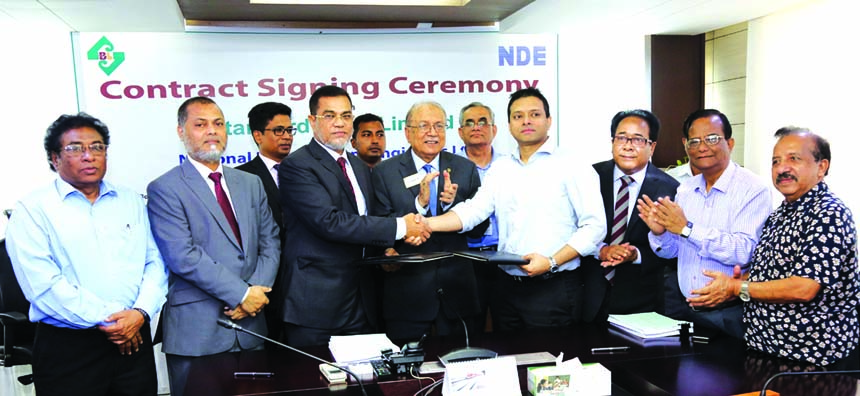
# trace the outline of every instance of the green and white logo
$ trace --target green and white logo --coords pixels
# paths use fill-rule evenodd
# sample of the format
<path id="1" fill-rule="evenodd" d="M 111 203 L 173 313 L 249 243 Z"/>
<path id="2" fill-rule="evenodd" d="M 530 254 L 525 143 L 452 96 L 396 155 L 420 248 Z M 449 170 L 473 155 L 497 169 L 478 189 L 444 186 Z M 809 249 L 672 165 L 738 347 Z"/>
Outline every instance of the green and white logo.
<path id="1" fill-rule="evenodd" d="M 100 40 L 89 49 L 87 53 L 87 58 L 90 60 L 98 60 L 98 67 L 109 77 L 125 59 L 125 52 L 114 52 L 114 45 L 104 35 Z"/>

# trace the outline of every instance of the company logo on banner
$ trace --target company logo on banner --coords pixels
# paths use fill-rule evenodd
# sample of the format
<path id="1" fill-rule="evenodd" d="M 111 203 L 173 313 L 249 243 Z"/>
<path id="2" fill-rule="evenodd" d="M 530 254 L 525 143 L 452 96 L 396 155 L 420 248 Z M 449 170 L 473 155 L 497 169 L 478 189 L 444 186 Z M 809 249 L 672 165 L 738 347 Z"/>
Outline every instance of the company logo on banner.
<path id="1" fill-rule="evenodd" d="M 464 148 L 458 132 L 460 108 L 472 102 L 481 102 L 493 109 L 499 132 L 493 144 L 497 151 L 508 152 L 517 147 L 507 129 L 507 104 L 510 93 L 526 87 L 539 87 L 554 108 L 557 104 L 556 39 L 555 35 L 507 35 L 494 33 L 358 35 L 268 35 L 157 33 L 110 33 L 110 40 L 103 34 L 80 33 L 75 36 L 79 104 L 81 109 L 106 122 L 112 134 L 108 178 L 142 191 L 151 180 L 185 160 L 185 150 L 177 135 L 177 107 L 188 98 L 206 95 L 217 102 L 225 114 L 229 143 L 222 161 L 228 167 L 251 161 L 257 153 L 246 115 L 254 105 L 272 100 L 292 107 L 292 123 L 296 130 L 292 151 L 308 143 L 313 135 L 308 119 L 310 94 L 323 85 L 338 85 L 350 93 L 357 116 L 368 112 L 383 118 L 387 143 L 384 159 L 403 153 L 409 148 L 404 132 L 406 112 L 413 103 L 426 100 L 438 101 L 447 110 L 446 151 L 459 154 Z"/>
<path id="2" fill-rule="evenodd" d="M 109 76 L 125 61 L 125 52 L 113 52 L 114 46 L 104 35 L 88 50 L 86 59 L 98 61 L 98 67 L 108 76 Z"/>

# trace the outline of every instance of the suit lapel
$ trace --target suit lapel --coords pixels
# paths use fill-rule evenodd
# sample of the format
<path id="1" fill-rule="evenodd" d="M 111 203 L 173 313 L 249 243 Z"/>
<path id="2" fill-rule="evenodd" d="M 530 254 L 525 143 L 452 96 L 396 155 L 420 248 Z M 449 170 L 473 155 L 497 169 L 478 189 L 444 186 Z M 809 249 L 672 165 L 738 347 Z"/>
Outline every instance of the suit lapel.
<path id="1" fill-rule="evenodd" d="M 243 244 L 247 244 L 248 238 L 252 233 L 251 227 L 253 223 L 252 203 L 250 199 L 251 192 L 250 191 L 251 186 L 244 183 L 239 174 L 240 171 L 230 168 L 224 166 L 223 170 L 225 174 L 227 186 L 230 192 L 230 197 L 234 212 L 239 228 Z M 230 232 L 232 236 L 232 228 Z M 245 247 L 241 247 L 243 251 Z"/>
<path id="2" fill-rule="evenodd" d="M 185 161 L 181 166 L 183 180 L 188 186 L 190 190 L 210 213 L 215 219 L 221 229 L 236 247 L 241 249 L 225 216 L 215 196 L 212 191 L 208 186 L 208 182 L 202 179 L 198 171 L 189 161 Z M 241 221 L 240 223 L 240 233 L 241 231 Z"/>
<path id="3" fill-rule="evenodd" d="M 350 198 L 351 206 L 357 213 L 358 211 L 356 200 L 353 194 L 351 185 L 344 175 L 342 170 L 339 165 L 331 156 L 326 149 L 321 146 L 318 142 L 312 141 L 307 145 L 311 153 L 318 161 L 321 166 L 333 175 L 338 182 L 345 195 Z"/>
<path id="4" fill-rule="evenodd" d="M 399 171 L 402 179 L 418 173 L 414 163 L 411 152 L 411 147 L 404 154 L 400 156 L 400 167 Z M 417 185 L 407 188 L 412 194 L 413 197 L 419 196 L 420 188 L 419 184 L 415 184 Z"/>
<path id="5" fill-rule="evenodd" d="M 657 199 L 659 193 L 656 188 L 657 183 L 653 181 L 655 170 L 650 162 L 647 166 L 646 174 L 642 184 L 640 187 L 638 196 L 636 197 L 637 201 L 643 194 L 648 196 L 653 200 Z M 641 222 L 638 209 L 634 206 L 628 226 L 629 229 Z"/>
<path id="6" fill-rule="evenodd" d="M 613 174 L 615 163 L 611 161 L 608 163 L 602 163 L 598 164 L 598 172 L 602 197 L 604 206 L 607 225 L 607 234 L 605 239 L 607 243 L 611 233 L 614 215 L 615 196 Z"/>
<path id="7" fill-rule="evenodd" d="M 257 167 L 257 173 L 262 181 L 268 197 L 269 196 L 279 197 L 279 190 L 277 185 L 272 177 L 270 171 L 263 160 L 258 155 L 252 162 L 252 166 Z M 281 209 L 280 200 L 276 199 L 273 203 L 269 203 L 276 208 Z"/>

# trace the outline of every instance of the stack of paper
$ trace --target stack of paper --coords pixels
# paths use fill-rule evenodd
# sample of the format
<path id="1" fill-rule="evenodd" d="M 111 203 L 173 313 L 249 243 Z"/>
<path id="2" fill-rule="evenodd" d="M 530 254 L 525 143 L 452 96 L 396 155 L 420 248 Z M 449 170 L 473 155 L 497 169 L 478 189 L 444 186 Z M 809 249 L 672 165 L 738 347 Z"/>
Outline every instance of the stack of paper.
<path id="1" fill-rule="evenodd" d="M 680 334 L 681 325 L 687 323 L 682 321 L 675 320 L 653 312 L 643 313 L 621 315 L 609 315 L 608 321 L 613 326 L 622 331 L 641 338 L 656 338 L 661 337 L 676 336 Z"/>
<path id="2" fill-rule="evenodd" d="M 400 350 L 383 332 L 376 334 L 368 334 L 344 336 L 332 336 L 330 339 L 329 348 L 336 363 L 347 363 L 371 360 L 379 358 L 383 349 L 390 349 L 395 352 Z"/>
<path id="3" fill-rule="evenodd" d="M 446 396 L 518 396 L 522 395 L 520 388 L 515 359 L 511 356 L 499 357 L 499 358 L 450 363 L 446 365 L 442 394 Z"/>

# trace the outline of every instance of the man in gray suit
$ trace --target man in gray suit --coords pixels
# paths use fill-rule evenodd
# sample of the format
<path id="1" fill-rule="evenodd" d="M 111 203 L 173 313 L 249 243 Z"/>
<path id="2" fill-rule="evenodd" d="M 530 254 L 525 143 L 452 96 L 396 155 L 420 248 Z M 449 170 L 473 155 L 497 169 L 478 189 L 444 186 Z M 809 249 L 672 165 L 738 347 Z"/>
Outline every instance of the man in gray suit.
<path id="1" fill-rule="evenodd" d="M 242 327 L 265 334 L 266 325 L 262 309 L 269 302 L 266 293 L 270 291 L 278 266 L 280 253 L 278 231 L 272 216 L 260 178 L 245 172 L 221 166 L 220 158 L 226 147 L 227 140 L 224 116 L 217 104 L 209 98 L 197 97 L 186 101 L 179 107 L 177 132 L 188 153 L 188 159 L 155 180 L 147 188 L 149 217 L 156 242 L 170 271 L 167 303 L 163 311 L 163 350 L 167 355 L 171 395 L 182 395 L 191 363 L 197 357 L 224 352 L 262 348 L 262 341 L 246 334 L 217 326 L 217 319 L 235 319 Z"/>

